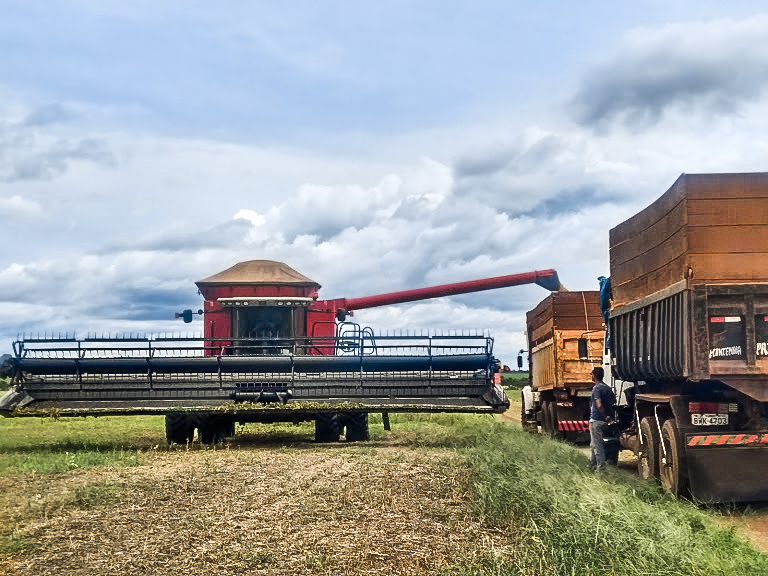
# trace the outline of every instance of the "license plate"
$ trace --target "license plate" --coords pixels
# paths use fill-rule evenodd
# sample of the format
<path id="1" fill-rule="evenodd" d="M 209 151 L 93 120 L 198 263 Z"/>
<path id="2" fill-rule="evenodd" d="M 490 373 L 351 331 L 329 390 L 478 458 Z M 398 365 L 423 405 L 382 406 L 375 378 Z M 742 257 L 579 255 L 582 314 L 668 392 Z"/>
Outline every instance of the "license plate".
<path id="1" fill-rule="evenodd" d="M 729 414 L 691 414 L 692 425 L 699 426 L 713 426 L 728 425 L 729 421 Z"/>

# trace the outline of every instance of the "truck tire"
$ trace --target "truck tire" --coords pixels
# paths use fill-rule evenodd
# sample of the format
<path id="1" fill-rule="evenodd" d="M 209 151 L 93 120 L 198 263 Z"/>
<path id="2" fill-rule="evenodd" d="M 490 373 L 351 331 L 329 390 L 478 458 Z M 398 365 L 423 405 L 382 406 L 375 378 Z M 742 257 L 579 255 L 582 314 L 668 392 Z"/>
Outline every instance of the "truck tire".
<path id="1" fill-rule="evenodd" d="M 638 475 L 644 479 L 659 479 L 659 458 L 660 440 L 655 418 L 651 417 L 645 417 L 640 421 L 639 434 L 642 443 L 638 441 L 637 448 L 638 449 L 637 460 Z"/>
<path id="2" fill-rule="evenodd" d="M 315 419 L 315 441 L 324 443 L 329 442 L 337 442 L 340 436 L 340 432 L 338 426 L 337 418 L 335 414 L 325 413 L 317 413 Z"/>
<path id="3" fill-rule="evenodd" d="M 352 413 L 347 415 L 346 428 L 346 440 L 352 442 L 369 440 L 368 413 Z"/>
<path id="4" fill-rule="evenodd" d="M 541 415 L 541 425 L 543 434 L 548 436 L 551 434 L 550 423 L 550 417 L 549 402 L 547 401 L 542 402 Z"/>
<path id="5" fill-rule="evenodd" d="M 557 413 L 557 406 L 556 402 L 550 402 L 550 413 L 551 433 L 551 437 L 556 440 L 562 440 L 564 436 L 563 432 L 560 431 L 559 426 L 559 421 Z"/>
<path id="6" fill-rule="evenodd" d="M 673 496 L 678 497 L 684 494 L 688 484 L 687 466 L 683 444 L 680 439 L 677 424 L 673 417 L 664 422 L 661 433 L 661 440 L 663 444 L 659 451 L 659 472 L 661 483 L 665 490 Z"/>
<path id="7" fill-rule="evenodd" d="M 527 416 L 525 402 L 525 396 L 524 392 L 521 391 L 521 401 L 522 399 L 521 406 L 521 424 L 524 429 L 526 428 Z"/>
<path id="8" fill-rule="evenodd" d="M 189 415 L 181 413 L 170 413 L 165 416 L 166 439 L 169 444 L 177 444 L 184 445 L 193 440 L 194 432 L 194 423 Z"/>

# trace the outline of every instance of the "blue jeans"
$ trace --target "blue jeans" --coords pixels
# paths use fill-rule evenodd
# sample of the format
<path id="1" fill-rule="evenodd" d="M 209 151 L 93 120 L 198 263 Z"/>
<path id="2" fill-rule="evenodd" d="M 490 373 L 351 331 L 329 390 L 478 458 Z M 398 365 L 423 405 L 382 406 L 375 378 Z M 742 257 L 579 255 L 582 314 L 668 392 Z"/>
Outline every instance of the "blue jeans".
<path id="1" fill-rule="evenodd" d="M 604 469 L 606 465 L 606 460 L 604 444 L 604 432 L 608 425 L 605 421 L 589 420 L 590 436 L 590 440 L 591 456 L 590 460 L 592 468 L 598 470 Z"/>

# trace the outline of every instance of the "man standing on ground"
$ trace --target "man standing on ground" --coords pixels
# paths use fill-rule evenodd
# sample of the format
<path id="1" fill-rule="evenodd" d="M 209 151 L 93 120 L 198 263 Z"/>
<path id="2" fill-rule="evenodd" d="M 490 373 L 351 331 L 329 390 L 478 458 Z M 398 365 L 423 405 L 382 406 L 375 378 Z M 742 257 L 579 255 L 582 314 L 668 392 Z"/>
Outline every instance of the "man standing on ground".
<path id="1" fill-rule="evenodd" d="M 592 380 L 594 384 L 591 399 L 591 409 L 589 425 L 590 430 L 591 466 L 592 470 L 604 470 L 606 463 L 604 443 L 604 434 L 607 427 L 612 421 L 615 401 L 613 392 L 610 387 L 603 382 L 604 372 L 603 367 L 595 367 L 592 371 Z"/>

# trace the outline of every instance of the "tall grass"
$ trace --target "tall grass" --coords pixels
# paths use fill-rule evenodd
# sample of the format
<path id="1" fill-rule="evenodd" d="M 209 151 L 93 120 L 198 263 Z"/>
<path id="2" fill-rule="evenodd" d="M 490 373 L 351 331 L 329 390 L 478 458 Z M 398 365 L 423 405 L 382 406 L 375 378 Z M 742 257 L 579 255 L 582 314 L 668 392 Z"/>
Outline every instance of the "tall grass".
<path id="1" fill-rule="evenodd" d="M 768 558 L 742 541 L 730 530 L 718 527 L 710 514 L 690 503 L 676 501 L 662 494 L 657 486 L 615 469 L 599 476 L 588 471 L 586 457 L 570 447 L 498 422 L 481 421 L 476 417 L 467 418 L 463 424 L 450 417 L 456 437 L 444 437 L 443 441 L 458 448 L 466 455 L 471 471 L 470 489 L 473 514 L 484 522 L 515 533 L 517 550 L 513 556 L 480 557 L 475 561 L 462 560 L 447 574 L 514 574 L 547 572 L 546 567 L 561 575 L 702 575 L 768 575 Z M 427 417 L 425 429 L 439 427 L 440 417 Z M 538 563 L 542 569 L 530 569 Z"/>

